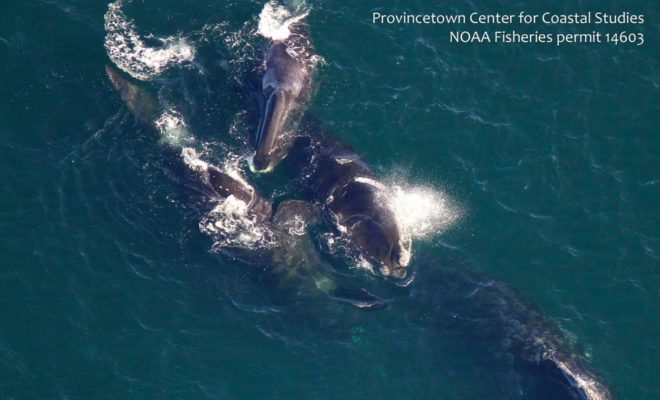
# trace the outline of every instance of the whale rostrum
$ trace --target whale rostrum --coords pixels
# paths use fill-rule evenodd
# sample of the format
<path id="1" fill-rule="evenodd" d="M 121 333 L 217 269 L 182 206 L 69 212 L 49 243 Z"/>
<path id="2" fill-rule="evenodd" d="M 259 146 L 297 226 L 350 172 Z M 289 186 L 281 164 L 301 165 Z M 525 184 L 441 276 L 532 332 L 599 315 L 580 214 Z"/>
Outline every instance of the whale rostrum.
<path id="1" fill-rule="evenodd" d="M 260 90 L 258 94 L 261 112 L 259 124 L 253 139 L 254 151 L 252 166 L 258 172 L 268 172 L 278 165 L 285 156 L 295 137 L 292 132 L 288 132 L 299 119 L 309 99 L 313 77 L 313 47 L 304 21 L 298 21 L 291 27 L 292 32 L 286 39 L 270 41 L 266 48 L 261 75 Z"/>

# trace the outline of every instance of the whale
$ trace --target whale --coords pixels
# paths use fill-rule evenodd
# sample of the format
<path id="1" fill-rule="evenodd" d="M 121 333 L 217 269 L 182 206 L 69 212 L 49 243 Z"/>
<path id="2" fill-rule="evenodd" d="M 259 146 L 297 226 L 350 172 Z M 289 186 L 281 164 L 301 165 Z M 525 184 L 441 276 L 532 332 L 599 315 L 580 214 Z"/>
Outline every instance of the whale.
<path id="1" fill-rule="evenodd" d="M 389 305 L 388 301 L 370 293 L 365 289 L 341 284 L 327 271 L 332 271 L 332 267 L 326 265 L 319 255 L 308 233 L 309 228 L 318 223 L 318 211 L 310 202 L 292 199 L 282 200 L 276 205 L 259 194 L 256 189 L 246 182 L 242 177 L 231 174 L 214 165 L 204 162 L 202 167 L 197 165 L 193 174 L 202 185 L 206 185 L 216 195 L 216 199 L 231 199 L 242 202 L 245 206 L 245 216 L 255 223 L 257 227 L 265 228 L 273 236 L 275 245 L 267 248 L 249 249 L 234 247 L 225 247 L 224 252 L 241 261 L 245 264 L 268 265 L 271 272 L 279 277 L 278 285 L 292 292 L 303 293 L 315 290 L 325 294 L 334 300 L 345 303 L 357 309 L 372 311 L 386 309 Z"/>
<path id="2" fill-rule="evenodd" d="M 310 97 L 311 86 L 313 79 L 313 48 L 305 22 L 301 19 L 288 28 L 292 31 L 287 38 L 269 41 L 264 52 L 264 57 L 260 72 L 261 78 L 259 85 L 258 101 L 260 110 L 260 115 L 258 127 L 253 137 L 254 154 L 251 165 L 256 172 L 271 172 L 287 154 L 288 149 L 295 139 L 295 134 L 287 131 L 293 127 L 304 109 Z"/>
<path id="3" fill-rule="evenodd" d="M 506 284 L 490 277 L 463 261 L 445 260 L 441 263 L 436 260 L 420 260 L 415 278 L 405 299 L 408 317 L 423 327 L 441 331 L 447 335 L 457 335 L 477 353 L 492 354 L 495 365 L 503 365 L 517 371 L 522 379 L 516 384 L 521 386 L 526 398 L 542 399 L 611 400 L 615 398 L 601 377 L 597 375 L 556 323 L 541 311 L 537 306 Z"/>
<path id="4" fill-rule="evenodd" d="M 503 283 L 468 268 L 439 268 L 434 265 L 417 266 L 405 307 L 419 310 L 419 324 L 440 328 L 448 333 L 459 331 L 469 335 L 508 362 L 513 362 L 517 370 L 539 383 L 538 393 L 551 392 L 550 399 L 609 400 L 615 399 L 604 382 L 572 348 L 564 333 L 536 307 Z M 302 125 L 304 132 L 296 141 L 285 164 L 291 174 L 299 173 L 297 178 L 306 188 L 306 198 L 319 205 L 328 223 L 335 226 L 339 233 L 345 236 L 358 253 L 376 265 L 382 275 L 398 279 L 406 277 L 411 260 L 410 243 L 404 239 L 394 211 L 384 199 L 385 184 L 381 183 L 371 167 L 348 146 L 338 141 L 335 135 L 324 128 L 321 122 L 310 116 L 305 116 Z"/>
<path id="5" fill-rule="evenodd" d="M 308 184 L 315 195 L 315 199 L 322 205 L 327 218 L 339 232 L 345 234 L 349 242 L 357 251 L 359 256 L 374 265 L 381 275 L 397 278 L 403 278 L 410 261 L 410 243 L 404 239 L 396 216 L 384 193 L 385 187 L 366 164 L 349 148 L 343 145 L 331 144 L 320 140 L 314 145 L 318 151 L 310 167 Z"/>
<path id="6" fill-rule="evenodd" d="M 306 134 L 299 136 L 292 146 L 285 165 L 301 174 L 297 179 L 303 184 L 304 200 L 284 200 L 275 205 L 263 196 L 241 176 L 205 161 L 186 162 L 186 153 L 165 149 L 169 162 L 188 186 L 203 194 L 210 203 L 231 199 L 242 202 L 247 217 L 282 237 L 281 246 L 266 250 L 238 250 L 231 254 L 244 262 L 269 264 L 280 285 L 292 293 L 308 292 L 307 288 L 362 310 L 382 310 L 393 308 L 424 328 L 468 338 L 474 349 L 485 348 L 526 377 L 537 383 L 536 388 L 524 390 L 540 394 L 534 398 L 597 400 L 610 400 L 614 398 L 605 384 L 576 352 L 556 324 L 505 284 L 462 266 L 451 268 L 438 267 L 436 262 L 420 260 L 415 276 L 403 299 L 385 300 L 359 287 L 340 285 L 319 266 L 323 263 L 308 235 L 295 235 L 291 233 L 292 224 L 302 221 L 304 225 L 311 225 L 321 217 L 348 238 L 357 251 L 379 266 L 381 274 L 398 278 L 405 276 L 410 260 L 406 254 L 409 250 L 401 235 L 394 211 L 382 199 L 383 185 L 371 168 L 349 147 L 340 142 L 313 118 L 306 118 L 303 123 Z M 141 122 L 152 126 L 162 110 L 156 99 L 111 68 L 106 68 L 110 80 L 131 113 Z"/>
<path id="7" fill-rule="evenodd" d="M 388 199 L 385 186 L 367 163 L 349 146 L 338 140 L 336 135 L 326 129 L 320 121 L 307 114 L 303 119 L 299 135 L 289 152 L 289 156 L 284 164 L 287 172 L 301 182 L 303 198 L 318 205 L 326 222 L 333 227 L 338 236 L 344 239 L 356 259 L 369 264 L 378 275 L 400 279 L 405 278 L 411 261 L 411 240 L 405 237 L 395 211 Z"/>
<path id="8" fill-rule="evenodd" d="M 278 285 L 287 288 L 293 293 L 320 292 L 333 299 L 361 310 L 382 310 L 389 306 L 389 302 L 363 289 L 341 284 L 327 272 L 332 270 L 319 256 L 306 230 L 319 221 L 317 209 L 309 202 L 292 199 L 281 200 L 276 204 L 265 198 L 236 171 L 229 171 L 200 158 L 192 148 L 165 144 L 162 148 L 163 162 L 177 183 L 189 190 L 201 195 L 206 208 L 227 201 L 238 203 L 240 212 L 251 228 L 259 228 L 269 233 L 274 246 L 255 248 L 236 246 L 223 246 L 223 253 L 248 265 L 268 266 L 269 271 L 278 276 Z M 106 66 L 106 73 L 128 109 L 140 123 L 154 131 L 158 130 L 158 118 L 164 110 L 155 97 L 111 67 Z"/>

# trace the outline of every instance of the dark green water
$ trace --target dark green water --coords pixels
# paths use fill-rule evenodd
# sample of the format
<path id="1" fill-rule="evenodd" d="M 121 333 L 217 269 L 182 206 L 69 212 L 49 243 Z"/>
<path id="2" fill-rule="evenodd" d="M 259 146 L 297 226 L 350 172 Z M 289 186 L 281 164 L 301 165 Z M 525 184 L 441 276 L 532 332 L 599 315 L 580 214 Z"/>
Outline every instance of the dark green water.
<path id="1" fill-rule="evenodd" d="M 248 276 L 243 265 L 211 252 L 211 241 L 199 232 L 197 222 L 160 166 L 157 144 L 132 118 L 105 77 L 104 66 L 110 62 L 104 46 L 106 1 L 4 1 L 0 9 L 0 169 L 2 176 L 0 203 L 0 398 L 372 399 L 425 399 L 518 398 L 487 357 L 454 336 L 432 333 L 410 321 L 402 305 L 380 314 L 345 311 L 346 322 L 334 315 L 288 315 L 273 304 L 266 287 Z M 319 88 L 310 110 L 384 175 L 397 171 L 415 182 L 443 191 L 466 211 L 461 221 L 440 235 L 416 243 L 413 268 L 437 268 L 456 259 L 508 284 L 536 304 L 573 339 L 619 399 L 648 399 L 660 397 L 659 212 L 660 197 L 658 71 L 658 5 L 651 1 L 617 2 L 555 2 L 551 11 L 628 11 L 646 14 L 645 46 L 576 45 L 560 48 L 536 45 L 452 45 L 447 42 L 447 26 L 372 25 L 370 12 L 499 12 L 546 9 L 542 2 L 482 2 L 428 5 L 414 0 L 389 3 L 321 1 L 313 5 L 309 20 L 316 49 L 327 61 L 319 70 Z M 240 142 L 230 131 L 247 105 L 231 83 L 234 76 L 230 33 L 255 26 L 262 2 L 145 1 L 127 4 L 124 11 L 143 35 L 184 36 L 198 50 L 196 63 L 172 67 L 148 85 L 153 89 L 164 87 L 188 115 L 196 135 L 208 145 Z"/>

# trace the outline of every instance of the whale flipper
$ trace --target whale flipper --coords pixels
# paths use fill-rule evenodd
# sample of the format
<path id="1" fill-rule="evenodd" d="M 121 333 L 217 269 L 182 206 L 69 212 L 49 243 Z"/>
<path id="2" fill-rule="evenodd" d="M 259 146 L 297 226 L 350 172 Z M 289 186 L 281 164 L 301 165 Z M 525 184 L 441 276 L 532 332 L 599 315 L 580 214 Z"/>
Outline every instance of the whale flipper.
<path id="1" fill-rule="evenodd" d="M 209 183 L 214 192 L 219 196 L 223 198 L 226 198 L 232 195 L 238 199 L 248 204 L 252 201 L 255 195 L 253 188 L 233 177 L 214 166 L 209 165 L 207 170 Z"/>
<path id="2" fill-rule="evenodd" d="M 332 298 L 339 301 L 345 302 L 358 309 L 372 311 L 385 309 L 389 307 L 389 302 L 370 293 L 366 289 L 360 288 L 359 289 L 343 287 L 338 287 L 331 291 L 330 296 Z"/>

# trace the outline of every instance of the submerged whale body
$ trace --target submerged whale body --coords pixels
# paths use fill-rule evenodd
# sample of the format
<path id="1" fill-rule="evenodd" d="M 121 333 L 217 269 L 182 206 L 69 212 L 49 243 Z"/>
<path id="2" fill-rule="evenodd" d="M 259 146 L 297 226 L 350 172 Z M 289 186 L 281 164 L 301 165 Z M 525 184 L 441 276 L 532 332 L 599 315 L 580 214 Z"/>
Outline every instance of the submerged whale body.
<path id="1" fill-rule="evenodd" d="M 572 350 L 572 346 L 557 325 L 543 314 L 537 307 L 526 301 L 507 285 L 472 270 L 469 266 L 443 267 L 425 265 L 420 267 L 408 299 L 412 307 L 417 309 L 417 319 L 423 326 L 433 326 L 450 334 L 458 332 L 475 345 L 480 344 L 489 349 L 491 354 L 498 354 L 498 363 L 504 362 L 509 363 L 525 377 L 535 380 L 537 387 L 525 390 L 531 398 L 553 399 L 612 400 L 613 396 L 601 379 L 590 370 L 584 360 Z"/>

